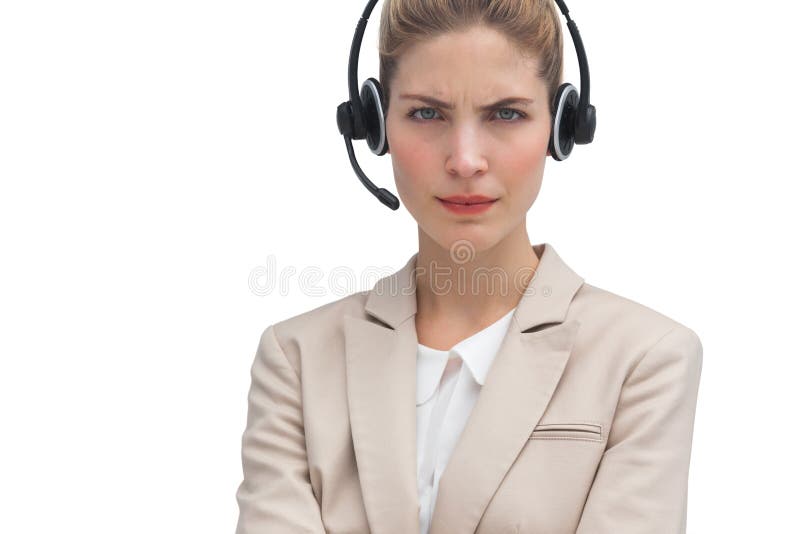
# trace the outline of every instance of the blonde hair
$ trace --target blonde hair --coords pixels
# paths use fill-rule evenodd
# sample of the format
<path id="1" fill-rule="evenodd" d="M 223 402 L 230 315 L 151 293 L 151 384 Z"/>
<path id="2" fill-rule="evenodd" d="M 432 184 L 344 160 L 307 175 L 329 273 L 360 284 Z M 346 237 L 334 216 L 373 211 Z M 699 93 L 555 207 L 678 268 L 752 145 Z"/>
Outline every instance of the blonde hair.
<path id="1" fill-rule="evenodd" d="M 563 68 L 563 40 L 558 9 L 552 0 L 385 0 L 381 13 L 379 36 L 379 55 L 380 61 L 379 80 L 383 89 L 387 108 L 390 97 L 390 87 L 396 72 L 398 60 L 407 46 L 448 32 L 465 30 L 476 25 L 484 25 L 503 33 L 518 49 L 523 56 L 538 58 L 538 75 L 546 84 L 548 91 L 548 107 L 552 114 L 552 100 L 562 82 Z"/>

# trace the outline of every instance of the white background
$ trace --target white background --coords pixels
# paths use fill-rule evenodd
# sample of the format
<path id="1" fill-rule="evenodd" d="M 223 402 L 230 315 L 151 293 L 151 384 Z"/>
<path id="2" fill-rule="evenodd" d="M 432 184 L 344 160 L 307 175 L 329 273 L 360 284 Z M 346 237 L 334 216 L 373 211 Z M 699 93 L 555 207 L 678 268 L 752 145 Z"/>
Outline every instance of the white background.
<path id="1" fill-rule="evenodd" d="M 393 213 L 368 193 L 353 173 L 335 123 L 336 105 L 347 99 L 346 66 L 353 30 L 366 2 L 26 1 L 0 3 L 0 450 L 0 531 L 11 533 L 232 533 L 238 516 L 234 494 L 241 478 L 240 452 L 251 366 L 260 334 L 267 325 L 371 286 L 368 281 L 332 281 L 335 267 L 359 276 L 371 267 L 392 273 L 416 251 L 416 225 L 404 207 Z M 705 346 L 691 465 L 688 532 L 786 532 L 796 526 L 798 463 L 798 347 L 797 162 L 798 123 L 795 6 L 789 2 L 710 1 L 685 3 L 571 0 L 568 4 L 587 47 L 598 123 L 594 144 L 577 147 L 565 163 L 548 160 L 543 188 L 528 217 L 532 243 L 549 242 L 586 281 L 643 303 L 695 329 Z M 364 171 L 380 186 L 395 191 L 389 156 L 377 159 L 362 140 L 355 147 Z M 359 79 L 378 76 L 377 40 L 379 1 L 366 32 Z M 281 287 L 259 292 L 250 276 L 270 267 L 274 276 L 296 270 Z M 572 42 L 565 32 L 566 81 L 580 82 Z M 297 279 L 303 269 L 323 272 L 315 293 Z"/>

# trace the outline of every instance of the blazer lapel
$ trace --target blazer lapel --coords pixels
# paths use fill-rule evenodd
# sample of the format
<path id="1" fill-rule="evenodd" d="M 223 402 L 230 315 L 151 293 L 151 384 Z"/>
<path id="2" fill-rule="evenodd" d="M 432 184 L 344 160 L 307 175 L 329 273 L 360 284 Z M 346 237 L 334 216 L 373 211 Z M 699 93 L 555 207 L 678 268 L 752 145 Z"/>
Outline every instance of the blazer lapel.
<path id="1" fill-rule="evenodd" d="M 365 310 L 381 322 L 347 315 L 344 319 L 347 391 L 350 421 L 361 489 L 370 529 L 373 534 L 401 534 L 418 533 L 419 528 L 416 451 L 416 364 L 417 338 L 414 317 L 416 310 L 415 277 L 412 276 L 416 258 L 416 253 L 400 271 L 378 281 L 367 297 Z"/>
<path id="2" fill-rule="evenodd" d="M 471 415 L 440 480 L 430 534 L 472 534 L 497 488 L 539 421 L 562 375 L 580 324 L 574 320 L 564 322 L 570 302 L 584 280 L 565 264 L 548 243 L 533 245 L 540 260 L 535 273 L 520 301 Z M 415 253 L 399 271 L 378 281 L 368 295 L 364 310 L 380 321 L 345 316 L 348 401 L 353 440 L 364 502 L 372 533 L 379 534 L 418 532 L 419 508 L 416 474 L 416 363 L 417 341 L 414 317 L 416 313 L 416 257 Z"/>

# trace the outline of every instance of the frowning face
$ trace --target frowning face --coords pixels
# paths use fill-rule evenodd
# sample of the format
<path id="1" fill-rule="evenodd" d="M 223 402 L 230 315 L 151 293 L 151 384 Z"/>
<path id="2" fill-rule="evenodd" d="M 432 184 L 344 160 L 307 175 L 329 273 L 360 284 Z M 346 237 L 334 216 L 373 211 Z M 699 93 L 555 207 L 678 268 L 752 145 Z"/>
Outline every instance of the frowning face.
<path id="1" fill-rule="evenodd" d="M 551 117 L 545 82 L 538 77 L 536 59 L 524 58 L 503 34 L 484 26 L 475 26 L 466 31 L 446 34 L 409 47 L 400 58 L 391 87 L 386 126 L 398 195 L 424 233 L 444 248 L 461 239 L 469 239 L 478 251 L 490 248 L 519 229 L 539 192 L 548 151 Z M 480 206 L 455 206 L 442 200 L 450 197 L 459 202 L 479 202 L 483 196 L 493 202 Z"/>

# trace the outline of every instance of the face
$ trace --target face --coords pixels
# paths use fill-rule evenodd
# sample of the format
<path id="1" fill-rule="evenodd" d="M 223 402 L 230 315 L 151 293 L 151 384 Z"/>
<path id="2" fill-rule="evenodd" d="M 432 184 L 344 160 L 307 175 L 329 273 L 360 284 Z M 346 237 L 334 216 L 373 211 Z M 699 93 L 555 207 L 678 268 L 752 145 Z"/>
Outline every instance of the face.
<path id="1" fill-rule="evenodd" d="M 526 214 L 539 193 L 547 154 L 551 121 L 546 85 L 536 74 L 536 59 L 523 58 L 503 34 L 481 25 L 459 33 L 449 33 L 410 47 L 401 56 L 391 87 L 386 126 L 397 191 L 402 201 L 419 225 L 421 232 L 447 250 L 456 240 L 469 239 L 477 251 L 488 249 L 524 229 Z M 471 212 L 450 210 L 440 199 L 458 195 L 482 195 L 494 200 L 488 208 Z M 520 102 L 493 104 L 510 97 L 525 99 Z"/>

